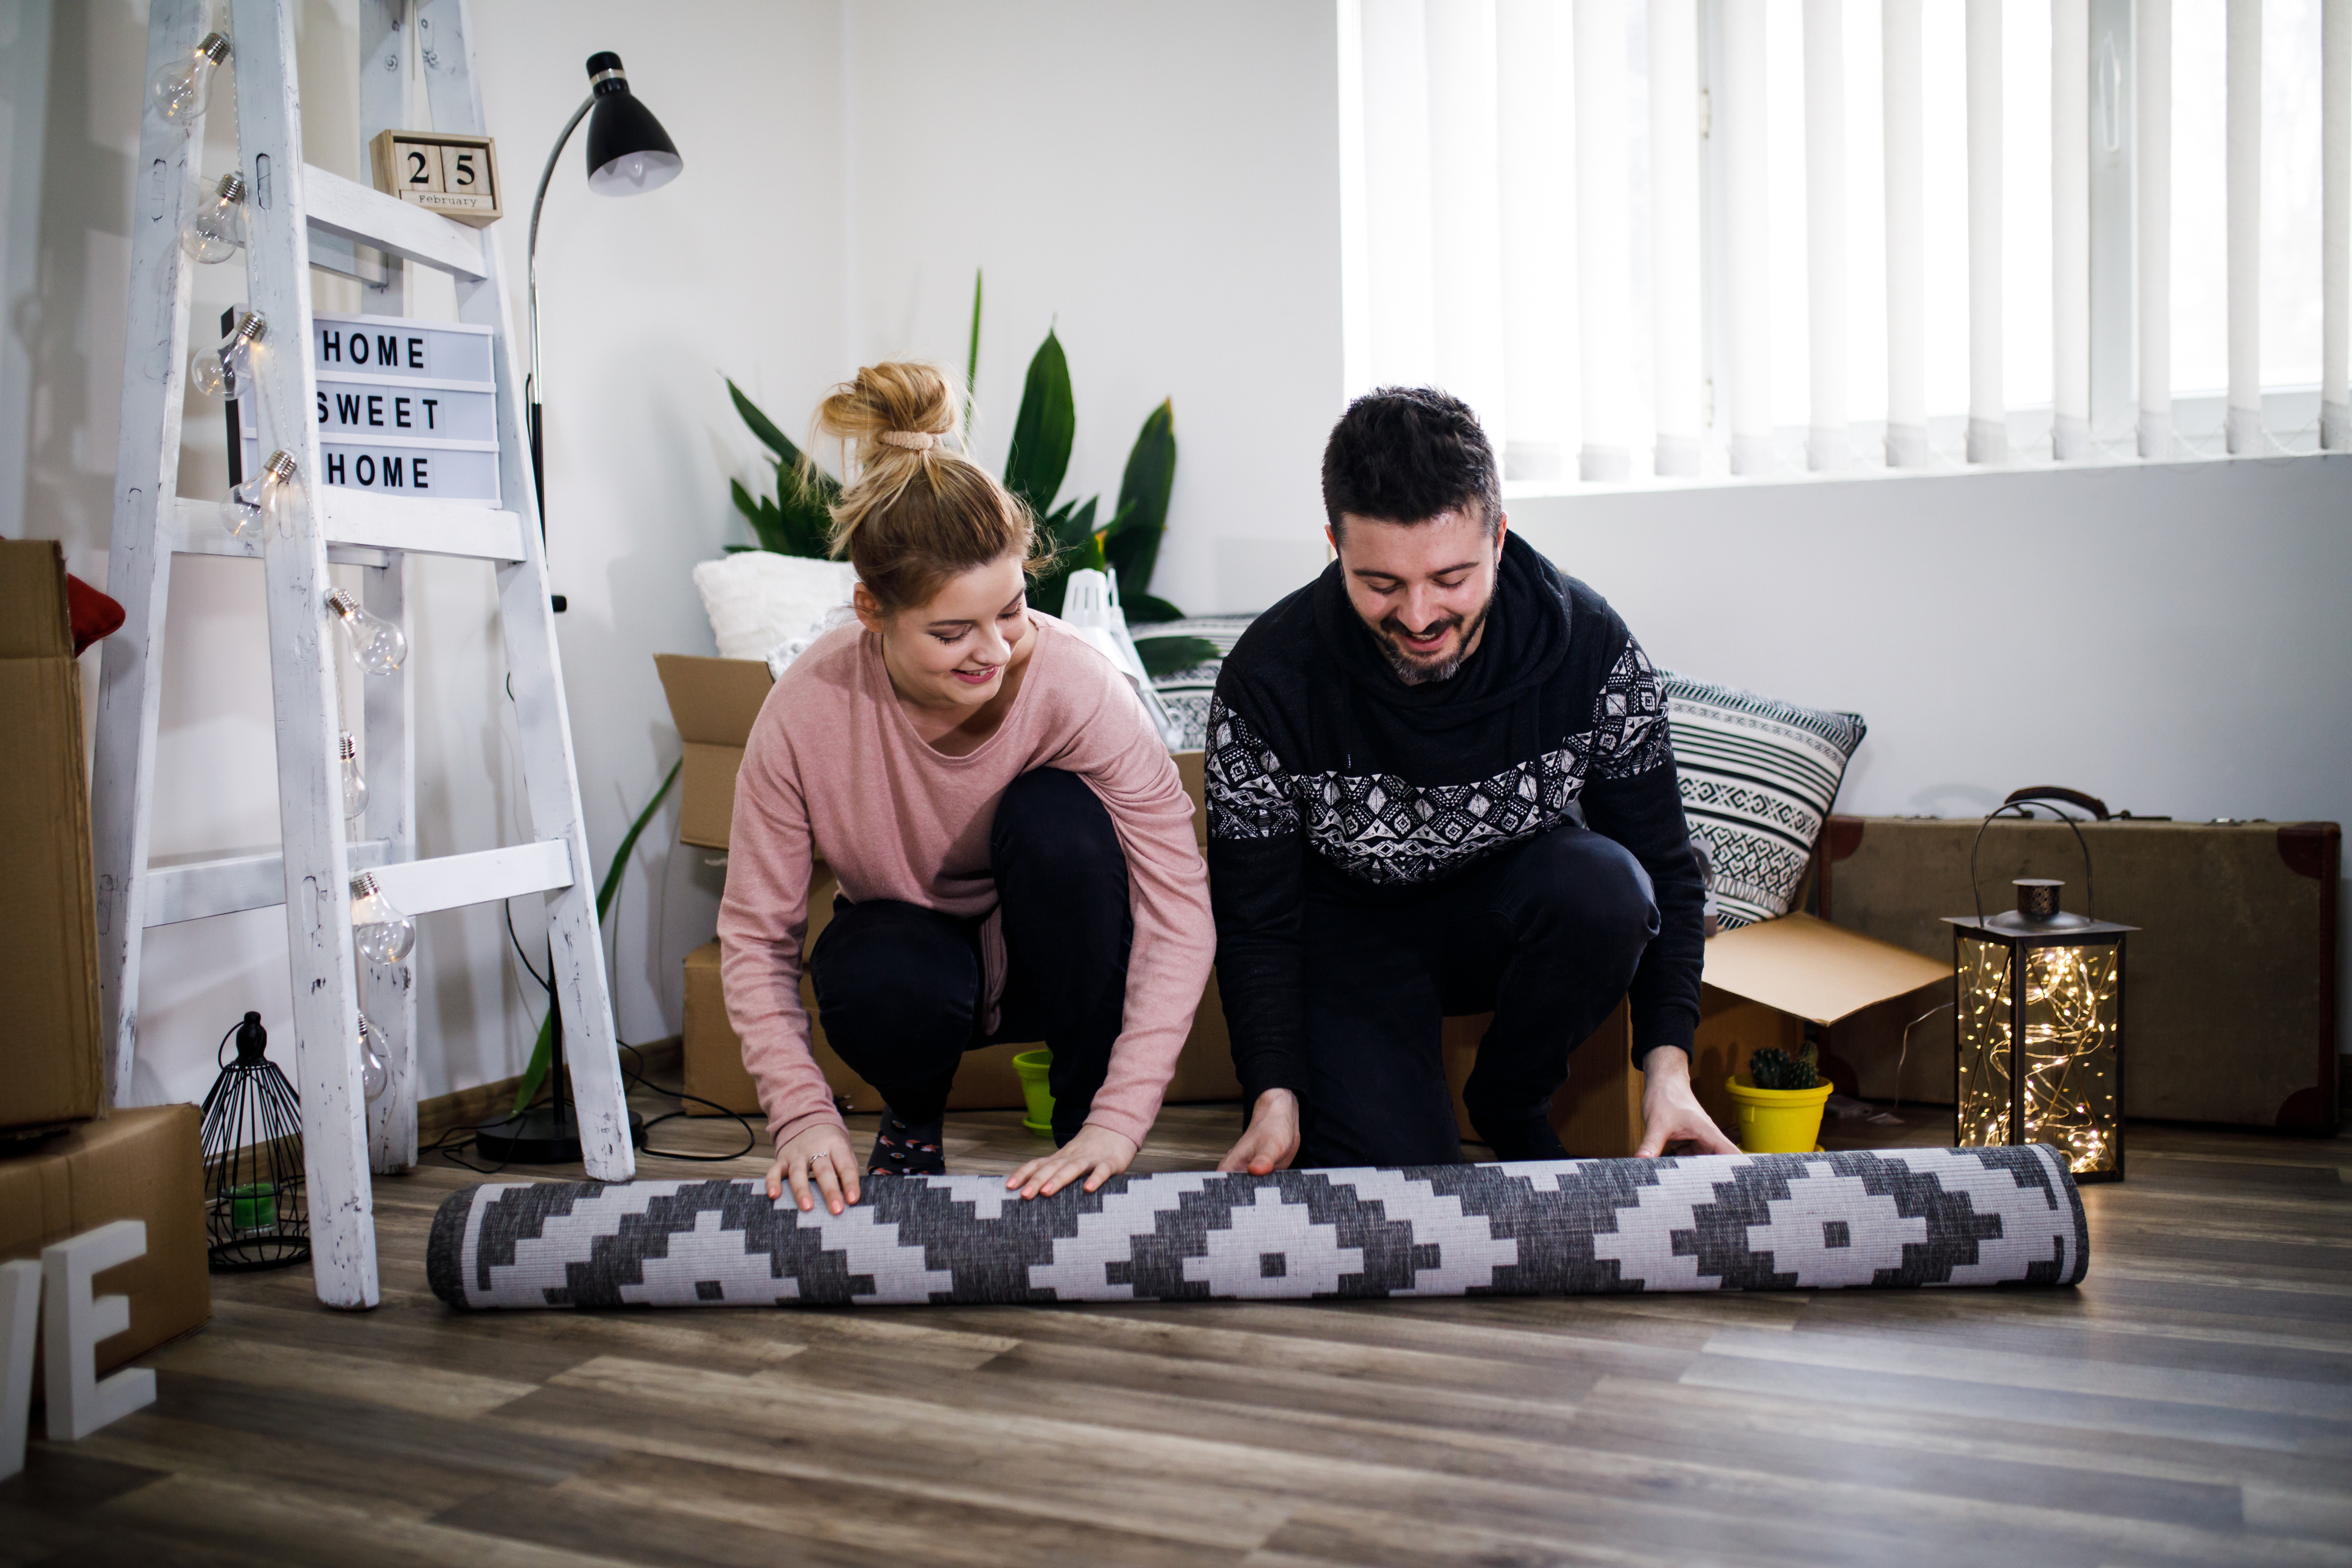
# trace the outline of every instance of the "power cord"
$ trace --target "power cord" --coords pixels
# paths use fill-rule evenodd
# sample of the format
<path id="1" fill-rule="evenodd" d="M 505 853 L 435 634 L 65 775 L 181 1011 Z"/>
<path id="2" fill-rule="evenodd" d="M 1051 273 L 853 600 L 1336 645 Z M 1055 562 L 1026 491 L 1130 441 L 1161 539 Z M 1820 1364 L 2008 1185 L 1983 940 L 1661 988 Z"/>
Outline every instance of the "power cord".
<path id="1" fill-rule="evenodd" d="M 744 1157 L 757 1148 L 757 1134 L 747 1118 L 717 1102 L 679 1090 L 671 1090 L 651 1084 L 644 1073 L 642 1049 L 625 1041 L 615 1042 L 632 1059 L 623 1067 L 626 1089 L 704 1107 L 735 1121 L 746 1139 L 742 1148 L 726 1153 L 704 1154 L 656 1149 L 648 1145 L 642 1151 L 646 1156 L 687 1163 L 726 1163 Z M 503 1159 L 494 1167 L 475 1166 L 448 1147 L 452 1139 L 473 1135 L 471 1127 L 452 1128 L 422 1153 L 436 1153 L 462 1167 L 486 1175 L 502 1173 L 509 1162 Z M 510 900 L 502 901 L 502 912 L 513 951 L 526 972 L 553 1003 L 551 980 L 539 972 L 522 949 L 512 918 Z M 646 1120 L 643 1131 L 649 1137 L 655 1126 L 692 1114 L 682 1109 Z M 552 1085 L 541 1084 L 546 1101 L 536 1096 L 525 1110 L 552 1100 Z"/>

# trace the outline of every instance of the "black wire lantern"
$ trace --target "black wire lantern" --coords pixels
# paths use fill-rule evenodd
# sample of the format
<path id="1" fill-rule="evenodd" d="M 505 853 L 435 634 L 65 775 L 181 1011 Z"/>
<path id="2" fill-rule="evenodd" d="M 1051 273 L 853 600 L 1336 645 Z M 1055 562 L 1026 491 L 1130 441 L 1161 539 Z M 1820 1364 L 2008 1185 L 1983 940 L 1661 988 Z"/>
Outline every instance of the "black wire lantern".
<path id="1" fill-rule="evenodd" d="M 215 1273 L 266 1269 L 306 1261 L 311 1253 L 305 1187 L 304 1152 L 298 1096 L 279 1068 L 266 1057 L 267 1037 L 257 1012 L 249 1012 L 221 1041 L 225 1052 L 231 1034 L 236 1038 L 236 1059 L 226 1062 L 203 1104 L 201 1131 L 210 1268 Z"/>

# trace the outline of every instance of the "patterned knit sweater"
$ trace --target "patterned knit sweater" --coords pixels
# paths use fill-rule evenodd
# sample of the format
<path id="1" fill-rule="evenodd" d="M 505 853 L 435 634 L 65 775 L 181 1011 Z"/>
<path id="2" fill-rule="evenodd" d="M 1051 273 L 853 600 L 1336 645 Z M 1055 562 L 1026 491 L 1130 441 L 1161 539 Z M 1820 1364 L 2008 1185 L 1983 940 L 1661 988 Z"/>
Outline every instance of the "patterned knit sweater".
<path id="1" fill-rule="evenodd" d="M 1224 662 L 1210 712 L 1206 777 L 1211 890 L 1217 921 L 1219 977 L 1238 1072 L 1251 1104 L 1267 1088 L 1303 1089 L 1302 1022 L 1312 982 L 1302 972 L 1298 920 L 1307 894 L 1410 905 L 1418 890 L 1577 817 L 1633 852 L 1652 879 L 1662 922 L 1631 984 L 1635 1058 L 1661 1044 L 1689 1049 L 1698 1020 L 1705 889 L 1692 855 L 1656 675 L 1635 639 L 1603 599 L 1515 536 L 1507 534 L 1493 605 L 1478 648 L 1449 680 L 1410 687 L 1397 678 L 1349 603 L 1338 563 L 1258 618 Z"/>

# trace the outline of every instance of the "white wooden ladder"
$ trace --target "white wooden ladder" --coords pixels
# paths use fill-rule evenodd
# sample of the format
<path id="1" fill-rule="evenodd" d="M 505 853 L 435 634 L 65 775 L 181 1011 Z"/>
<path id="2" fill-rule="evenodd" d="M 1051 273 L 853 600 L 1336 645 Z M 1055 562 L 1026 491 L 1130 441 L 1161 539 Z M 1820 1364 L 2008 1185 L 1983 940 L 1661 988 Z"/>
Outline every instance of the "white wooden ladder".
<path id="1" fill-rule="evenodd" d="M 92 804 L 103 996 L 113 1095 L 125 1094 L 135 1057 L 142 933 L 155 925 L 280 904 L 286 909 L 316 1292 L 327 1305 L 362 1309 L 380 1300 L 369 1173 L 411 1166 L 416 1156 L 416 1006 L 407 964 L 357 966 L 348 888 L 354 871 L 372 869 L 389 902 L 408 916 L 529 894 L 543 894 L 585 1166 L 593 1178 L 627 1180 L 635 1164 L 541 544 L 509 304 L 494 237 L 304 163 L 290 0 L 229 0 L 241 172 L 247 185 L 247 297 L 270 330 L 252 365 L 259 386 L 260 450 L 294 456 L 306 499 L 253 542 L 231 536 L 220 500 L 177 496 L 184 384 L 190 357 L 191 263 L 177 238 L 195 195 L 204 124 L 172 125 L 143 110 L 109 587 L 129 618 L 104 645 Z M 357 831 L 345 825 L 339 776 L 338 660 L 347 657 L 328 603 L 330 563 L 362 567 L 365 607 L 404 625 L 412 554 L 477 558 L 493 566 L 520 738 L 530 843 L 425 861 L 415 858 L 413 697 L 409 672 L 366 678 L 363 726 L 372 789 Z M 491 331 L 502 506 L 385 496 L 323 484 L 310 347 L 312 266 L 376 281 L 405 260 L 453 276 L 461 320 Z M 157 868 L 148 863 L 164 626 L 173 552 L 256 557 L 265 572 L 281 830 L 280 852 Z M 365 135 L 405 125 L 413 26 L 435 130 L 484 132 L 466 0 L 362 0 L 362 115 Z M 153 0 L 148 69 L 191 58 L 205 26 L 205 0 Z M 362 1095 L 357 1019 L 362 1007 L 387 1040 L 392 1085 L 372 1104 Z"/>

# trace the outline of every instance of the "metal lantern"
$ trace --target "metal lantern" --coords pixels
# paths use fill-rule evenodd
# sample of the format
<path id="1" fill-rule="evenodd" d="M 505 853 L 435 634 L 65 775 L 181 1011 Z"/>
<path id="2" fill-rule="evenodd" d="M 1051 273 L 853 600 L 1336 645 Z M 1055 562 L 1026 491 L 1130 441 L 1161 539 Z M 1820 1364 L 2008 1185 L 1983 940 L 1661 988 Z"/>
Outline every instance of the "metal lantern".
<path id="1" fill-rule="evenodd" d="M 257 1013 L 249 1011 L 229 1033 L 236 1037 L 236 1059 L 224 1065 L 203 1105 L 201 1131 L 210 1269 L 216 1272 L 262 1269 L 299 1263 L 311 1256 L 299 1099 L 283 1074 L 266 1056 L 267 1036 Z"/>
<path id="2" fill-rule="evenodd" d="M 1990 917 L 1947 917 L 1955 929 L 1957 1142 L 1963 1147 L 2044 1143 L 2058 1149 L 2079 1182 L 2121 1180 L 2124 1173 L 2121 1084 L 2125 935 L 2137 928 L 2062 910 L 2059 880 L 2016 879 L 2017 908 Z"/>

